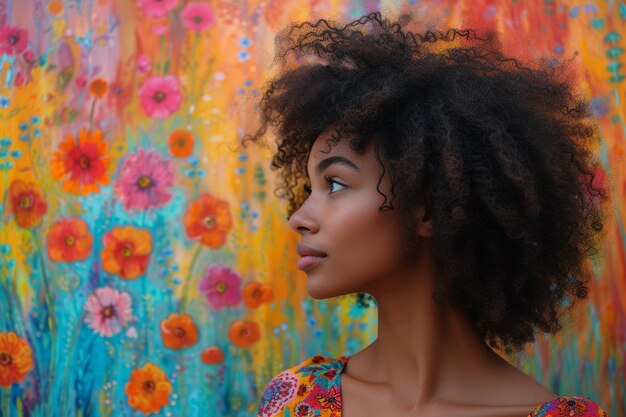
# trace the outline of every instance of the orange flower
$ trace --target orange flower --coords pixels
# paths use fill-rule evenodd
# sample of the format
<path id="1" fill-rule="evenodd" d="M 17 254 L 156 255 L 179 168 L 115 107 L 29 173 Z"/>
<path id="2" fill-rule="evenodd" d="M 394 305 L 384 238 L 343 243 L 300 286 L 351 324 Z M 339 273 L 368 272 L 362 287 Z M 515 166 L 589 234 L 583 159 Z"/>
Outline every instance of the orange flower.
<path id="1" fill-rule="evenodd" d="M 107 94 L 108 90 L 108 83 L 104 79 L 100 78 L 95 78 L 97 79 L 92 80 L 89 86 L 89 90 L 92 96 L 93 96 L 97 99 L 101 99 Z"/>
<path id="2" fill-rule="evenodd" d="M 203 193 L 198 199 L 190 204 L 185 215 L 184 221 L 187 235 L 192 239 L 198 239 L 202 245 L 212 248 L 219 248 L 225 243 L 228 232 L 232 226 L 232 219 L 228 202 L 219 199 L 208 193 Z"/>
<path id="3" fill-rule="evenodd" d="M 12 384 L 24 380 L 29 371 L 33 368 L 33 362 L 32 351 L 27 341 L 17 335 L 13 332 L 5 333 L 0 332 L 0 386 L 8 387 Z"/>
<path id="4" fill-rule="evenodd" d="M 103 237 L 104 248 L 101 254 L 102 266 L 105 271 L 111 274 L 117 274 L 124 279 L 135 279 L 142 275 L 146 272 L 152 248 L 152 239 L 151 235 L 148 231 L 139 229 L 132 226 L 122 226 L 114 228 Z"/>
<path id="5" fill-rule="evenodd" d="M 63 4 L 61 1 L 57 0 L 52 0 L 48 5 L 48 12 L 52 14 L 60 14 L 63 10 Z"/>
<path id="6" fill-rule="evenodd" d="M 128 402 L 130 406 L 147 415 L 151 413 L 158 413 L 162 406 L 168 406 L 168 398 L 173 389 L 171 384 L 163 371 L 157 366 L 151 363 L 147 363 L 142 369 L 136 368 L 132 371 L 129 382 L 125 385 L 125 392 L 128 396 Z"/>
<path id="7" fill-rule="evenodd" d="M 210 346 L 203 351 L 200 356 L 202 361 L 206 364 L 216 364 L 224 362 L 224 354 L 220 348 L 216 346 Z"/>
<path id="8" fill-rule="evenodd" d="M 243 321 L 239 320 L 234 322 L 230 325 L 228 337 L 231 342 L 237 346 L 242 347 L 246 347 L 254 343 L 260 339 L 260 329 L 258 323 L 251 321 Z"/>
<path id="9" fill-rule="evenodd" d="M 19 227 L 25 227 L 23 228 L 38 226 L 41 224 L 41 219 L 48 209 L 48 205 L 44 199 L 41 193 L 32 182 L 26 182 L 19 180 L 14 180 L 9 187 L 9 208 L 8 212 L 15 214 L 15 221 Z"/>
<path id="10" fill-rule="evenodd" d="M 243 289 L 242 293 L 246 304 L 250 308 L 255 308 L 259 307 L 263 303 L 268 303 L 273 297 L 273 290 L 269 284 L 261 283 L 253 281 L 246 285 Z"/>
<path id="11" fill-rule="evenodd" d="M 33 183 L 18 180 L 14 180 L 9 187 L 9 205 L 8 212 L 14 214 L 16 222 L 19 227 L 26 228 L 37 226 L 41 223 L 43 215 L 47 212 L 47 204 L 42 195 Z"/>
<path id="12" fill-rule="evenodd" d="M 78 140 L 68 133 L 66 140 L 61 143 L 58 151 L 54 152 L 51 163 L 53 179 L 60 180 L 69 175 L 68 179 L 63 184 L 64 189 L 74 194 L 86 195 L 90 193 L 99 192 L 99 184 L 108 185 L 109 181 L 107 170 L 110 158 L 105 157 L 108 145 L 102 138 L 101 130 L 93 131 L 81 129 L 78 134 Z"/>
<path id="13" fill-rule="evenodd" d="M 196 343 L 199 337 L 198 334 L 198 329 L 193 321 L 191 316 L 187 314 L 182 314 L 172 313 L 169 317 L 161 322 L 160 331 L 164 346 L 171 349 L 180 349 L 192 346 Z"/>
<path id="14" fill-rule="evenodd" d="M 170 153 L 175 157 L 183 158 L 184 157 L 188 157 L 192 153 L 194 145 L 194 138 L 191 132 L 187 130 L 183 129 L 177 129 L 170 134 L 168 138 L 168 142 Z"/>
<path id="15" fill-rule="evenodd" d="M 91 252 L 93 241 L 93 237 L 90 232 L 86 222 L 80 218 L 73 218 L 71 219 L 61 219 L 52 224 L 49 230 L 46 244 L 48 255 L 52 261 L 70 262 L 85 259 Z"/>

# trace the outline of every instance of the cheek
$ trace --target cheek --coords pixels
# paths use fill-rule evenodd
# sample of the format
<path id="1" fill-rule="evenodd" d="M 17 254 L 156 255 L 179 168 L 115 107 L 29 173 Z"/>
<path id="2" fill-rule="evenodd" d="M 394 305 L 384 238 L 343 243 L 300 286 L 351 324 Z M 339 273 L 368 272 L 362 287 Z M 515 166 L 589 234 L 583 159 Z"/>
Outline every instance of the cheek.
<path id="1" fill-rule="evenodd" d="M 393 273 L 400 266 L 402 255 L 402 238 L 393 217 L 396 213 L 388 212 L 379 212 L 375 210 L 353 210 L 345 215 L 336 217 L 332 230 L 333 265 L 337 266 L 337 272 L 341 274 L 339 278 L 346 284 L 354 287 L 364 285 Z"/>

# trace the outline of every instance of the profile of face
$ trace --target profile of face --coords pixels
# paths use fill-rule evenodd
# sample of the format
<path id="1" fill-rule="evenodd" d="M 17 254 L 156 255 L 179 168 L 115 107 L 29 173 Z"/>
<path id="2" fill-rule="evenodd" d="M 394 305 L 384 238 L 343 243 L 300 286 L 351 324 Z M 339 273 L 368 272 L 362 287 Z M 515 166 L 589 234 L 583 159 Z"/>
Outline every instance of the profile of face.
<path id="1" fill-rule="evenodd" d="M 351 149 L 348 138 L 343 138 L 335 145 L 326 143 L 332 131 L 327 130 L 316 139 L 309 154 L 307 169 L 312 192 L 299 208 L 289 219 L 289 226 L 302 236 L 297 250 L 302 255 L 318 252 L 319 257 L 302 257 L 298 265 L 307 275 L 307 291 L 313 298 L 321 299 L 358 292 L 375 293 L 382 283 L 389 285 L 391 279 L 400 275 L 405 262 L 398 210 L 378 211 L 383 202 L 389 204 L 391 197 L 391 181 L 386 173 L 377 187 L 383 168 L 375 157 L 373 146 L 369 146 L 366 152 L 360 155 Z"/>

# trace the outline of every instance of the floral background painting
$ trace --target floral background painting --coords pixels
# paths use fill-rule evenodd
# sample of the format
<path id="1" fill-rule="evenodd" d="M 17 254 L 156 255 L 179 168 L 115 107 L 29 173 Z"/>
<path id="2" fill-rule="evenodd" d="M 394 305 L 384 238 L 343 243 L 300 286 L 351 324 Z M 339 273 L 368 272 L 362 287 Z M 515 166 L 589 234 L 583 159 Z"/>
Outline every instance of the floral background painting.
<path id="1" fill-rule="evenodd" d="M 348 0 L 66 0 L 0 0 L 0 416 L 255 416 L 263 388 L 273 375 L 316 354 L 335 356 L 354 353 L 370 343 L 376 335 L 376 309 L 359 307 L 353 297 L 316 301 L 307 297 L 303 273 L 295 268 L 297 236 L 287 227 L 284 203 L 273 195 L 274 175 L 269 169 L 269 149 L 239 147 L 241 138 L 254 127 L 260 87 L 272 71 L 273 34 L 290 22 L 324 17 L 355 18 L 374 10 L 397 10 L 428 17 L 442 25 L 495 28 L 516 55 L 525 58 L 574 59 L 581 91 L 591 98 L 603 141 L 598 151 L 612 185 L 614 205 L 605 251 L 594 260 L 596 278 L 588 301 L 578 306 L 560 337 L 540 336 L 537 344 L 509 359 L 557 393 L 585 395 L 599 402 L 613 417 L 626 417 L 626 233 L 623 222 L 626 217 L 626 68 L 626 3 L 617 1 L 421 0 L 400 1 Z"/>

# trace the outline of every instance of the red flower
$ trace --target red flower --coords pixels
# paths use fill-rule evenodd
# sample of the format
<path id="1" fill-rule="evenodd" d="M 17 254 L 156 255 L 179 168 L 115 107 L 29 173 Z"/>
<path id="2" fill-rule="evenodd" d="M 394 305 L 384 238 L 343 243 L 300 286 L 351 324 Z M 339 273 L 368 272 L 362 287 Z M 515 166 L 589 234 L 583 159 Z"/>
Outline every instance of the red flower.
<path id="1" fill-rule="evenodd" d="M 12 26 L 0 27 L 0 53 L 5 53 L 8 55 L 14 55 L 22 52 L 26 49 L 28 42 L 28 31 Z"/>
<path id="2" fill-rule="evenodd" d="M 52 261 L 59 262 L 71 262 L 85 259 L 90 255 L 93 243 L 93 237 L 89 231 L 87 223 L 82 218 L 68 218 L 58 220 L 51 225 L 48 234 L 46 244 L 48 255 Z"/>
<path id="3" fill-rule="evenodd" d="M 42 195 L 33 183 L 18 180 L 14 180 L 9 187 L 9 212 L 14 214 L 16 223 L 19 227 L 26 228 L 37 226 L 41 223 L 43 215 L 47 212 L 47 203 Z"/>

